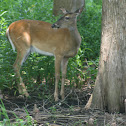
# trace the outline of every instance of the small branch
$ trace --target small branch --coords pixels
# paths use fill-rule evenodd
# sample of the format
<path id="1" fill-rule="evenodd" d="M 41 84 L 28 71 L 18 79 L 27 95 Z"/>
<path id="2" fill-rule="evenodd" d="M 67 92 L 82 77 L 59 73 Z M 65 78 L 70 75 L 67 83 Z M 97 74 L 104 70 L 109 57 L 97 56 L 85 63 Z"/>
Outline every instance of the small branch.
<path id="1" fill-rule="evenodd" d="M 71 119 L 86 119 L 90 118 L 85 115 L 76 115 L 72 116 L 62 115 L 40 115 L 41 118 L 46 119 L 44 118 L 49 118 L 53 117 L 58 118 Z"/>
<path id="2" fill-rule="evenodd" d="M 16 106 L 18 109 L 19 107 L 17 104 L 5 99 L 1 99 L 11 104 Z"/>
<path id="3" fill-rule="evenodd" d="M 126 112 L 126 98 L 124 101 L 125 109 L 125 114 Z"/>
<path id="4" fill-rule="evenodd" d="M 75 95 L 77 96 L 78 106 L 79 108 L 79 101 L 80 103 L 79 98 L 76 92 L 74 90 Z"/>

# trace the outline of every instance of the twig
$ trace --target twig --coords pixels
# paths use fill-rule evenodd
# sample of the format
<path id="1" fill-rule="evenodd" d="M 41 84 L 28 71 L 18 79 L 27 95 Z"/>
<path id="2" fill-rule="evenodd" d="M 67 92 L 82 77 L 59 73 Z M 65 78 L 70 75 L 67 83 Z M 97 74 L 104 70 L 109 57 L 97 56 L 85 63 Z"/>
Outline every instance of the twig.
<path id="1" fill-rule="evenodd" d="M 40 117 L 45 119 L 46 118 L 51 118 L 52 117 L 59 118 L 72 119 L 86 119 L 90 118 L 85 115 L 76 115 L 72 116 L 62 115 L 40 115 Z"/>
<path id="2" fill-rule="evenodd" d="M 77 95 L 78 106 L 79 108 L 79 101 L 80 103 L 79 98 L 76 92 L 74 90 L 76 97 Z"/>
<path id="3" fill-rule="evenodd" d="M 125 110 L 125 115 L 126 113 L 126 99 L 124 100 Z"/>
<path id="4" fill-rule="evenodd" d="M 1 99 L 11 104 L 16 106 L 18 109 L 19 107 L 16 103 L 12 103 L 11 101 L 5 99 Z"/>

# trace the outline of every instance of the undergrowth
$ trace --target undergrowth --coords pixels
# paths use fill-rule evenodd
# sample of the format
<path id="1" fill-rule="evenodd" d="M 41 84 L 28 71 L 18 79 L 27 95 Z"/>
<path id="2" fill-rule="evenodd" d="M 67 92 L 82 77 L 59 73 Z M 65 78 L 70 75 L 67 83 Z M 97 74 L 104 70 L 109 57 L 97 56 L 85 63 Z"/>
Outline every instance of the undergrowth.
<path id="1" fill-rule="evenodd" d="M 5 36 L 5 33 L 8 26 L 14 21 L 23 19 L 42 20 L 47 22 L 54 23 L 58 18 L 59 17 L 54 17 L 52 11 L 53 7 L 53 3 L 52 0 L 33 1 L 27 0 L 16 0 L 18 1 L 12 0 L 1 0 L 0 15 L 0 50 L 0 89 L 4 91 L 8 91 L 9 89 L 10 94 L 17 94 L 17 88 L 15 85 L 15 75 L 12 64 L 13 65 L 16 58 L 16 52 L 13 52 L 11 46 L 7 40 Z M 101 5 L 97 4 L 96 4 L 90 0 L 91 1 L 86 2 L 86 11 L 82 11 L 84 12 L 78 17 L 78 28 L 81 35 L 82 40 L 81 47 L 79 50 L 78 55 L 77 55 L 69 60 L 67 75 L 67 78 L 72 88 L 75 85 L 80 88 L 85 84 L 87 84 L 89 80 L 90 81 L 94 82 L 96 77 L 98 64 L 100 44 L 101 22 Z M 34 53 L 29 56 L 29 57 L 23 65 L 22 70 L 21 68 L 22 73 L 21 73 L 24 81 L 28 88 L 28 90 L 34 90 L 35 85 L 40 88 L 43 84 L 43 82 L 51 86 L 53 86 L 54 82 L 54 58 L 52 57 L 42 56 Z"/>

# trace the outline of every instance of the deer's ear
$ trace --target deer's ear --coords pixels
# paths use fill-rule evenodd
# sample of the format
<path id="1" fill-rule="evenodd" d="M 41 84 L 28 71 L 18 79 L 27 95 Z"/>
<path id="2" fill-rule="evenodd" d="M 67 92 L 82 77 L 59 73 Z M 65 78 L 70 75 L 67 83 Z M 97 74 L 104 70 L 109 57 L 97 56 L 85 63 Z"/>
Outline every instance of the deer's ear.
<path id="1" fill-rule="evenodd" d="M 75 11 L 75 13 L 80 14 L 83 10 L 84 6 L 81 7 L 81 8 Z"/>
<path id="2" fill-rule="evenodd" d="M 60 8 L 60 9 L 63 13 L 64 14 L 68 13 L 68 11 L 64 8 Z"/>

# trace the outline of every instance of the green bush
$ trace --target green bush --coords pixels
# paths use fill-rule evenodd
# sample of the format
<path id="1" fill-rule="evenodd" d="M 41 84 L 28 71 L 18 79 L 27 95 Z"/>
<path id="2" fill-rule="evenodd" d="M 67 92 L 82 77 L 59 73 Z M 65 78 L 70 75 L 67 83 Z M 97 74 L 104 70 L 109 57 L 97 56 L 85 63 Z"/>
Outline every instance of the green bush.
<path id="1" fill-rule="evenodd" d="M 52 0 L 41 0 L 43 1 L 38 0 L 34 1 L 26 0 L 16 0 L 18 1 L 12 0 L 1 0 L 0 21 L 0 66 L 0 88 L 3 89 L 7 89 L 12 90 L 12 88 L 16 88 L 15 85 L 15 78 L 13 69 L 12 65 L 13 65 L 16 58 L 16 53 L 14 53 L 11 46 L 7 40 L 5 36 L 5 33 L 8 26 L 13 22 L 17 20 L 25 19 L 42 20 L 48 22 L 52 22 L 56 21 L 56 18 L 52 15 L 52 11 L 53 5 Z M 22 74 L 24 81 L 27 85 L 28 84 L 32 82 L 38 78 L 39 74 L 40 74 L 45 78 L 54 76 L 54 72 L 53 68 L 54 63 L 50 63 L 54 61 L 52 57 L 50 57 L 46 58 L 36 54 L 32 54 L 32 57 L 29 57 L 22 69 Z M 52 71 L 53 69 L 53 73 Z"/>
<path id="2" fill-rule="evenodd" d="M 100 40 L 101 36 L 101 11 L 102 13 L 101 6 L 99 5 L 94 4 L 96 3 L 90 3 L 86 4 L 86 11 L 81 15 L 80 20 L 78 23 L 78 27 L 81 34 L 82 38 L 81 50 L 83 54 L 82 54 L 83 56 L 81 57 L 86 58 L 89 60 L 95 60 L 97 59 L 99 55 L 100 44 L 101 38 Z"/>
<path id="3" fill-rule="evenodd" d="M 79 80 L 78 76 L 81 76 L 82 79 L 86 81 L 86 79 L 87 81 L 90 77 L 94 82 L 97 74 L 97 70 L 96 68 L 98 67 L 100 47 L 101 35 L 101 21 L 102 9 L 101 5 L 98 5 L 93 2 L 88 1 L 86 4 L 86 9 L 78 18 L 78 28 L 81 35 L 82 40 L 81 44 L 81 48 L 79 50 L 78 55 L 77 55 L 69 61 L 68 75 L 69 73 L 68 78 L 71 79 L 71 76 L 74 77 L 75 83 L 79 84 Z M 85 73 L 84 70 L 85 72 L 85 67 L 87 68 Z M 82 82 L 82 86 L 84 83 L 86 82 Z"/>
<path id="4" fill-rule="evenodd" d="M 38 0 L 34 1 L 28 0 L 1 0 L 0 15 L 0 89 L 12 91 L 12 93 L 14 93 L 12 89 L 16 89 L 15 82 L 15 74 L 12 65 L 13 65 L 16 58 L 16 53 L 14 53 L 11 46 L 7 40 L 5 36 L 5 33 L 8 26 L 13 22 L 17 20 L 26 19 L 41 20 L 52 23 L 56 21 L 58 17 L 54 17 L 52 13 L 53 4 L 53 0 Z M 96 68 L 98 64 L 99 51 L 100 47 L 101 27 L 101 4 L 96 4 L 92 1 L 88 1 L 86 4 L 86 11 L 83 12 L 78 18 L 78 28 L 82 38 L 82 43 L 78 53 L 75 57 L 70 59 L 68 66 L 68 70 L 67 75 L 68 80 L 71 80 L 71 86 L 73 86 L 75 82 L 77 85 L 81 83 L 80 82 L 79 76 L 84 79 L 90 78 L 95 79 L 97 71 Z M 30 55 L 28 59 L 25 63 L 22 68 L 22 76 L 25 83 L 28 87 L 28 89 L 32 90 L 36 89 L 35 86 L 40 87 L 42 84 L 42 79 L 49 80 L 45 82 L 51 85 L 54 84 L 54 57 L 50 57 L 42 56 L 34 53 Z M 85 66 L 88 66 L 86 70 L 86 72 L 84 72 Z M 95 64 L 95 67 L 91 67 L 94 66 L 91 64 Z M 83 82 L 81 84 L 82 85 L 85 83 Z M 40 85 L 37 84 L 39 83 Z"/>

